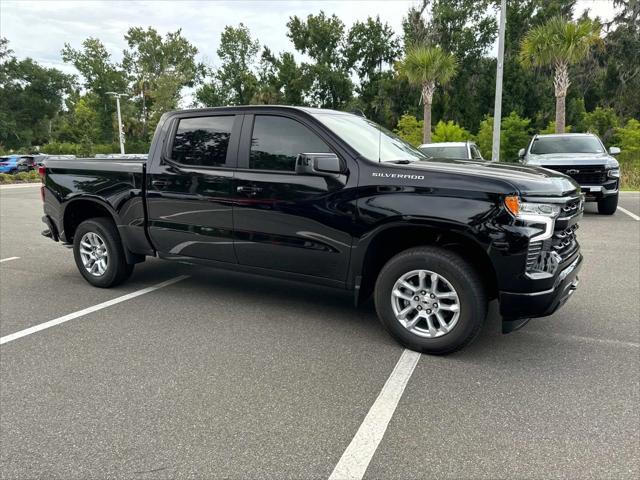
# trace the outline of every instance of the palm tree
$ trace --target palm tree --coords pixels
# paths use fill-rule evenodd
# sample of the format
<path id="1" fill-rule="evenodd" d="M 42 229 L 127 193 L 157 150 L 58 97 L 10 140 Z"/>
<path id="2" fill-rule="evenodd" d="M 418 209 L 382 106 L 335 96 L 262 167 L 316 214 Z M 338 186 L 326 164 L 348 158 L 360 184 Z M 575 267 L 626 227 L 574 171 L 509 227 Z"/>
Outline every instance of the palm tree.
<path id="1" fill-rule="evenodd" d="M 589 19 L 583 19 L 577 22 L 568 21 L 560 15 L 552 18 L 544 24 L 533 28 L 527 32 L 521 43 L 520 59 L 524 67 L 541 67 L 550 66 L 554 68 L 554 82 L 556 102 L 556 133 L 564 133 L 565 123 L 565 101 L 568 88 L 570 84 L 569 71 L 569 66 L 577 63 L 584 59 L 593 45 L 600 42 L 600 25 L 596 22 Z"/>
<path id="2" fill-rule="evenodd" d="M 399 65 L 400 72 L 406 75 L 410 83 L 420 87 L 424 111 L 423 143 L 431 143 L 431 109 L 434 91 L 438 84 L 444 85 L 454 76 L 457 70 L 457 61 L 454 55 L 446 52 L 437 46 L 423 44 L 413 46 L 408 48 L 405 57 Z"/>

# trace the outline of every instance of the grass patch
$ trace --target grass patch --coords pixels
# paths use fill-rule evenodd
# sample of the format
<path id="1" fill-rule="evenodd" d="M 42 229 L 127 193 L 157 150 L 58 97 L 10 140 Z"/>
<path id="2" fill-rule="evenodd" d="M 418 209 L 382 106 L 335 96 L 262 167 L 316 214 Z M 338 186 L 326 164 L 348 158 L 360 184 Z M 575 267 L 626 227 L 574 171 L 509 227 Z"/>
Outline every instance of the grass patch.
<path id="1" fill-rule="evenodd" d="M 12 174 L 0 173 L 0 184 L 30 183 L 36 183 L 41 181 L 38 171 L 34 170 L 29 172 L 21 172 L 16 174 Z"/>

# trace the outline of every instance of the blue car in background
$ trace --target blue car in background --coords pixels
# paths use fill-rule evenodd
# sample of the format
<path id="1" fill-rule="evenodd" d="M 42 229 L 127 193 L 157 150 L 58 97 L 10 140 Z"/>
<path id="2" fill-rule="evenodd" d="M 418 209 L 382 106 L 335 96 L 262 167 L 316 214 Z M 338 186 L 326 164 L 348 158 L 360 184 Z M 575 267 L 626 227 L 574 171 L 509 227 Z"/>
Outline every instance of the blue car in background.
<path id="1" fill-rule="evenodd" d="M 12 174 L 22 172 L 26 172 L 35 169 L 36 163 L 33 156 L 17 155 L 6 156 L 0 157 L 0 173 L 5 173 Z"/>

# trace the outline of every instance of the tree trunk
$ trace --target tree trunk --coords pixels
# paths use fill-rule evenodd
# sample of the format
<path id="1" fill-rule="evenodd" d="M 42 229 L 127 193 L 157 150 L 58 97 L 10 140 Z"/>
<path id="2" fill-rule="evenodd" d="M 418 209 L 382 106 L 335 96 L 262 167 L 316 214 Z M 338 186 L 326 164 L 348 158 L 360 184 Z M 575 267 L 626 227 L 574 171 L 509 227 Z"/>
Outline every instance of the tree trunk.
<path id="1" fill-rule="evenodd" d="M 424 102 L 424 114 L 423 137 L 423 143 L 431 143 L 431 103 Z"/>
<path id="2" fill-rule="evenodd" d="M 566 96 L 556 96 L 556 105 L 555 128 L 555 133 L 564 133 L 565 129 L 565 102 Z"/>
<path id="3" fill-rule="evenodd" d="M 423 129 L 423 143 L 431 143 L 431 109 L 434 91 L 435 89 L 435 82 L 427 82 L 422 85 L 422 89 L 423 113 L 424 122 Z"/>
<path id="4" fill-rule="evenodd" d="M 564 133 L 565 129 L 565 101 L 568 88 L 570 84 L 569 76 L 568 63 L 561 61 L 557 61 L 555 64 L 555 71 L 554 82 L 556 102 L 556 106 L 555 129 L 556 133 Z"/>

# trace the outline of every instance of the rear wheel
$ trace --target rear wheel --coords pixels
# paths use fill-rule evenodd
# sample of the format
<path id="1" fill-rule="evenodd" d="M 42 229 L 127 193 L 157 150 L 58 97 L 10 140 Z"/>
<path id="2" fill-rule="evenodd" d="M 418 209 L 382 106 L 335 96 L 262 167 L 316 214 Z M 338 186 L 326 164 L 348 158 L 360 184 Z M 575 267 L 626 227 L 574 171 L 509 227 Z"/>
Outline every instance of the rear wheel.
<path id="1" fill-rule="evenodd" d="M 604 197 L 598 201 L 598 210 L 599 214 L 608 215 L 613 215 L 617 209 L 618 201 L 618 192 L 617 194 Z"/>
<path id="2" fill-rule="evenodd" d="M 407 348 L 429 354 L 448 354 L 460 349 L 470 343 L 478 334 L 486 316 L 487 300 L 481 279 L 473 267 L 460 256 L 445 249 L 433 247 L 415 247 L 400 253 L 387 262 L 378 276 L 375 291 L 375 303 L 379 318 L 389 333 Z"/>
<path id="3" fill-rule="evenodd" d="M 84 278 L 91 284 L 97 287 L 106 288 L 120 284 L 132 274 L 135 265 L 127 263 L 120 237 L 115 225 L 110 219 L 101 217 L 84 221 L 77 227 L 74 237 L 74 256 L 77 267 Z"/>

